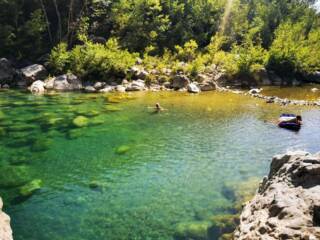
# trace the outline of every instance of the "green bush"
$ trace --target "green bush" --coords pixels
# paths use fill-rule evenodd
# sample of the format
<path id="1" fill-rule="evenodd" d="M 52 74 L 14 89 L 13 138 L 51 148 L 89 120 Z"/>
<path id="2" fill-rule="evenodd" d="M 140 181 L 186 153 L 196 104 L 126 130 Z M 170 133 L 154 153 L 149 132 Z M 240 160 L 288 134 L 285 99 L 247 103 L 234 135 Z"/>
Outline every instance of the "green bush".
<path id="1" fill-rule="evenodd" d="M 136 59 L 139 55 L 130 53 L 126 50 L 120 49 L 117 39 L 112 38 L 107 41 L 107 44 L 97 44 L 87 40 L 85 40 L 84 45 L 76 45 L 71 51 L 67 51 L 67 47 L 65 43 L 60 44 L 52 50 L 50 58 L 50 64 L 53 68 L 55 72 L 63 72 L 70 71 L 82 78 L 91 80 L 102 79 L 106 79 L 111 76 L 120 77 L 124 77 L 126 74 L 128 69 L 135 64 Z"/>

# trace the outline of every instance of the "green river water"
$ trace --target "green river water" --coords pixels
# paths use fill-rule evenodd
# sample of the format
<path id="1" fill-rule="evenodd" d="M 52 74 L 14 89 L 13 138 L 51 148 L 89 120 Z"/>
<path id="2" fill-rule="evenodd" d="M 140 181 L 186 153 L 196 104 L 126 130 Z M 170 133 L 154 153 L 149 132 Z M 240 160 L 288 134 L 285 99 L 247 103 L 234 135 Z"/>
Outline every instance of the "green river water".
<path id="1" fill-rule="evenodd" d="M 283 107 L 265 104 L 260 100 L 228 93 L 206 93 L 198 95 L 192 95 L 181 93 L 138 93 L 130 95 L 102 95 L 66 94 L 43 96 L 34 96 L 16 91 L 0 92 L 0 167 L 0 193 L 5 203 L 5 210 L 11 217 L 15 240 L 85 240 L 140 239 L 175 239 L 175 228 L 180 223 L 206 220 L 211 216 L 231 212 L 233 200 L 224 193 L 226 184 L 243 182 L 254 177 L 260 178 L 268 173 L 272 156 L 286 151 L 299 149 L 315 152 L 319 151 L 320 133 L 320 108 L 292 107 Z M 280 129 L 271 122 L 283 112 L 292 112 L 302 114 L 304 119 L 304 125 L 300 132 L 293 132 Z M 43 187 L 30 197 L 21 199 L 18 186 L 34 179 L 42 179 Z M 158 101 L 168 110 L 155 115 L 148 107 L 152 106 Z"/>

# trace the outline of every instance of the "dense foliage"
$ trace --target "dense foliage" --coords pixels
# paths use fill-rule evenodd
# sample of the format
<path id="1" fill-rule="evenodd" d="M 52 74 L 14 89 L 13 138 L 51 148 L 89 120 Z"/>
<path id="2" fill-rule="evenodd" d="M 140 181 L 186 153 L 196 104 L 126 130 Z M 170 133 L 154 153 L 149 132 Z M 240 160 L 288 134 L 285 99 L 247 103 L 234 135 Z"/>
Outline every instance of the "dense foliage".
<path id="1" fill-rule="evenodd" d="M 72 71 L 82 76 L 94 75 L 101 77 L 125 74 L 127 68 L 133 65 L 139 53 L 147 69 L 170 67 L 175 71 L 184 71 L 191 75 L 195 75 L 214 63 L 232 75 L 248 76 L 260 68 L 266 67 L 284 76 L 291 76 L 297 73 L 311 73 L 320 69 L 320 16 L 312 6 L 315 1 L 296 0 L 147 0 L 15 0 L 0 0 L 0 55 L 17 60 L 25 59 L 34 60 L 51 51 L 50 62 L 54 72 Z"/>

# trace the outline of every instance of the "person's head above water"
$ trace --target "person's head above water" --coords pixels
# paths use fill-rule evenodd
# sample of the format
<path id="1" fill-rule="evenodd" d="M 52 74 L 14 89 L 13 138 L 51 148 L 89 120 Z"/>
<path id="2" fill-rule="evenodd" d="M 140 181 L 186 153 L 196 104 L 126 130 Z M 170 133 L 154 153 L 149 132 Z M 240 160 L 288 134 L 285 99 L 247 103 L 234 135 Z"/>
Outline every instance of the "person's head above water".
<path id="1" fill-rule="evenodd" d="M 156 103 L 156 107 L 157 109 L 161 109 L 161 107 L 159 103 Z"/>
<path id="2" fill-rule="evenodd" d="M 297 117 L 296 115 L 296 119 L 299 121 L 302 121 L 302 116 L 298 115 Z"/>

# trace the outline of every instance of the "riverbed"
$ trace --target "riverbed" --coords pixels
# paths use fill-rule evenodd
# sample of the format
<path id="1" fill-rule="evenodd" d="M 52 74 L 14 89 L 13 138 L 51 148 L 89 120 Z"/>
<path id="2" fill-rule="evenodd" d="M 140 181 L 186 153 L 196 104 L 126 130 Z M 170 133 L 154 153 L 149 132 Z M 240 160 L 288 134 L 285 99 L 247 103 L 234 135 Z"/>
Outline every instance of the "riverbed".
<path id="1" fill-rule="evenodd" d="M 176 226 L 181 223 L 207 220 L 211 216 L 231 212 L 233 202 L 224 192 L 225 185 L 242 182 L 255 178 L 260 178 L 268 173 L 271 157 L 276 154 L 291 150 L 319 151 L 320 133 L 320 109 L 315 107 L 283 106 L 267 104 L 260 100 L 245 96 L 228 93 L 213 92 L 196 95 L 169 92 L 104 95 L 67 93 L 44 96 L 36 96 L 16 91 L 0 92 L 0 164 L 3 169 L 22 168 L 24 173 L 22 181 L 28 182 L 37 179 L 42 181 L 42 188 L 29 197 L 21 199 L 19 195 L 19 186 L 0 186 L 0 194 L 6 203 L 5 210 L 11 217 L 15 240 L 41 240 L 162 239 L 175 239 Z M 273 123 L 283 111 L 303 115 L 304 124 L 300 132 L 292 132 L 279 128 Z M 160 102 L 165 111 L 156 114 L 152 108 L 156 102 Z M 6 173 L 0 173 L 4 179 Z"/>

